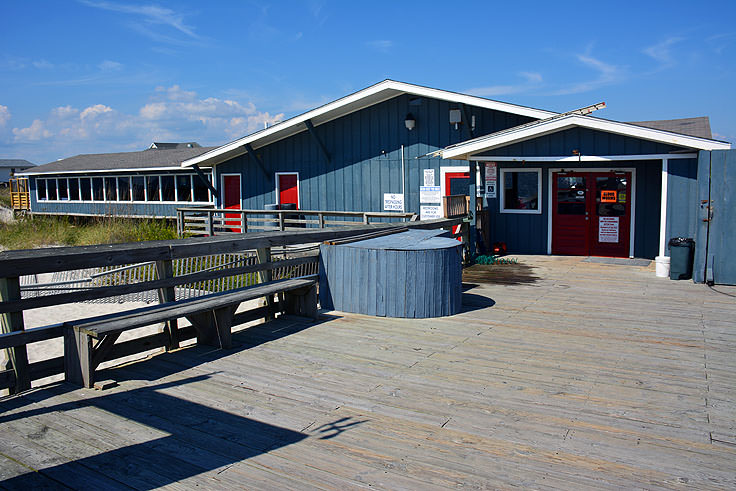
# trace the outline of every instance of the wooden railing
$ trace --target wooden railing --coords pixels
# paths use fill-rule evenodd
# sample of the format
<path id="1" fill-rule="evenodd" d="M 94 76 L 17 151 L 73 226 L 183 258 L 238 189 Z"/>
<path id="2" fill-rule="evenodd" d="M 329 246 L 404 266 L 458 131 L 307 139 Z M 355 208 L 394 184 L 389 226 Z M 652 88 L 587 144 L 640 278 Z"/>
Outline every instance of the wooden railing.
<path id="1" fill-rule="evenodd" d="M 470 210 L 470 197 L 466 195 L 451 195 L 449 196 L 444 196 L 442 201 L 443 209 L 443 214 L 445 218 L 451 218 L 467 216 Z"/>
<path id="2" fill-rule="evenodd" d="M 272 260 L 272 248 L 319 242 L 361 235 L 365 238 L 403 228 L 446 229 L 462 223 L 462 219 L 440 220 L 394 224 L 378 224 L 338 228 L 264 232 L 233 236 L 207 237 L 125 244 L 10 251 L 0 252 L 0 318 L 2 322 L 0 349 L 6 349 L 8 364 L 0 369 L 0 389 L 9 389 L 14 393 L 29 389 L 32 381 L 64 373 L 64 356 L 29 363 L 26 346 L 31 343 L 64 337 L 65 326 L 58 323 L 25 330 L 24 310 L 54 306 L 157 289 L 161 301 L 172 301 L 175 287 L 219 278 L 246 275 L 257 276 L 259 282 L 268 281 L 286 268 L 315 263 L 319 257 L 308 253 L 280 260 Z M 157 278 L 129 284 L 105 283 L 82 290 L 22 298 L 20 277 L 95 267 L 119 267 L 155 261 Z M 158 333 L 114 344 L 103 360 L 108 361 L 154 349 L 177 347 L 179 342 L 196 336 L 196 330 L 191 326 L 181 328 L 170 322 Z M 233 262 L 222 268 L 191 271 L 175 267 L 175 262 L 187 258 L 226 254 L 247 254 L 256 251 L 257 264 Z M 269 313 L 268 307 L 259 307 L 237 315 L 235 325 L 263 317 Z"/>
<path id="3" fill-rule="evenodd" d="M 11 178 L 9 181 L 10 188 L 11 208 L 14 210 L 30 210 L 30 202 L 29 183 L 28 178 Z"/>
<path id="4" fill-rule="evenodd" d="M 191 208 L 179 208 L 177 212 L 177 229 L 180 236 L 186 235 L 193 236 L 205 235 L 205 236 L 273 230 L 283 231 L 287 230 L 310 229 L 331 227 L 362 226 L 377 222 L 411 221 L 417 216 L 412 213 L 299 210 L 263 210 L 241 209 Z"/>

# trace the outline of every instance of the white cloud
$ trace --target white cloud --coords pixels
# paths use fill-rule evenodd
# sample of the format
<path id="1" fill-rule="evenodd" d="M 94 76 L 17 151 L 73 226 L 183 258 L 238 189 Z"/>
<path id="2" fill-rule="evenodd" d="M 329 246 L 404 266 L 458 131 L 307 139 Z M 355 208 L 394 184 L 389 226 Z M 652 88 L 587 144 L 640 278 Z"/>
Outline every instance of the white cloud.
<path id="1" fill-rule="evenodd" d="M 8 107 L 3 105 L 0 105 L 0 127 L 2 127 L 6 126 L 9 120 L 10 120 L 11 114 Z"/>
<path id="2" fill-rule="evenodd" d="M 394 46 L 394 42 L 390 40 L 373 40 L 365 43 L 365 45 L 376 50 L 385 52 L 389 50 Z"/>
<path id="3" fill-rule="evenodd" d="M 12 129 L 15 136 L 15 141 L 20 142 L 27 142 L 38 141 L 42 139 L 46 139 L 52 136 L 52 133 L 46 128 L 45 123 L 38 119 L 36 119 L 29 127 L 20 129 L 16 128 Z"/>
<path id="4" fill-rule="evenodd" d="M 119 71 L 124 67 L 121 63 L 109 60 L 105 60 L 97 66 L 100 71 L 105 72 L 110 72 Z"/>
<path id="5" fill-rule="evenodd" d="M 124 4 L 106 1 L 100 1 L 80 0 L 80 2 L 90 7 L 116 12 L 135 15 L 139 16 L 140 20 L 147 24 L 162 25 L 168 26 L 195 39 L 199 37 L 194 31 L 192 27 L 185 24 L 183 14 L 170 9 L 153 5 L 134 5 Z"/>
<path id="6" fill-rule="evenodd" d="M 70 106 L 62 106 L 52 109 L 45 119 L 36 119 L 29 127 L 12 129 L 13 140 L 16 144 L 43 142 L 38 148 L 55 154 L 37 157 L 48 161 L 71 154 L 126 151 L 138 148 L 143 149 L 152 141 L 197 141 L 204 145 L 217 145 L 263 128 L 265 122 L 271 123 L 284 119 L 283 113 L 273 115 L 267 112 L 258 111 L 253 103 L 213 97 L 201 98 L 194 91 L 187 91 L 176 85 L 169 87 L 157 87 L 154 97 L 165 98 L 145 104 L 132 114 L 122 113 L 104 104 L 95 104 L 81 109 Z M 9 112 L 5 106 L 0 106 L 0 122 L 9 120 Z"/>
<path id="7" fill-rule="evenodd" d="M 517 75 L 525 80 L 518 84 L 496 85 L 467 89 L 467 93 L 483 97 L 491 97 L 510 94 L 525 92 L 539 88 L 543 84 L 543 79 L 542 75 L 536 72 L 521 72 Z"/>
<path id="8" fill-rule="evenodd" d="M 50 69 L 54 68 L 54 65 L 46 60 L 44 59 L 40 59 L 42 60 L 37 60 L 32 62 L 32 64 L 35 68 L 40 69 Z"/>
<path id="9" fill-rule="evenodd" d="M 672 37 L 656 44 L 648 47 L 643 50 L 644 53 L 659 63 L 659 70 L 671 67 L 675 65 L 676 61 L 672 53 L 671 47 L 683 40 L 683 38 L 676 37 Z"/>
<path id="10" fill-rule="evenodd" d="M 620 82 L 626 78 L 626 71 L 625 67 L 620 66 L 607 63 L 587 53 L 576 55 L 577 60 L 585 66 L 597 72 L 597 77 L 588 81 L 578 82 L 553 92 L 553 95 L 567 95 L 591 91 L 603 86 L 609 85 Z"/>

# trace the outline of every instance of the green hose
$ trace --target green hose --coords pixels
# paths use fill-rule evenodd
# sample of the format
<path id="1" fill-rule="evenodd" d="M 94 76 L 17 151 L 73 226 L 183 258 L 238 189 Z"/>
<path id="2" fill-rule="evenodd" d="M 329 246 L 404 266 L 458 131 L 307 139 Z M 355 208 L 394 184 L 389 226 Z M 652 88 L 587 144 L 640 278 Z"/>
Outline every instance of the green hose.
<path id="1" fill-rule="evenodd" d="M 503 264 L 518 264 L 518 258 L 505 258 L 495 255 L 479 255 L 481 256 L 476 256 L 475 261 L 476 264 L 488 265 Z"/>

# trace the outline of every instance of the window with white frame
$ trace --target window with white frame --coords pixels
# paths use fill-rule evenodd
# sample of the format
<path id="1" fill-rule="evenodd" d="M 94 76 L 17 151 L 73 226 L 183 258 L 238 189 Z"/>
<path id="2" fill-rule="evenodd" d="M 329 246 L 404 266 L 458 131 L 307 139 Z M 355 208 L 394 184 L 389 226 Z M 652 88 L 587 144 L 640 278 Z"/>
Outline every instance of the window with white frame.
<path id="1" fill-rule="evenodd" d="M 177 174 L 147 175 L 132 175 L 59 178 L 36 178 L 36 193 L 38 201 L 69 201 L 84 202 L 88 201 L 111 202 L 135 202 L 158 201 L 173 203 L 212 203 L 212 197 L 208 186 L 197 174 Z M 211 183 L 211 174 L 206 174 L 207 181 Z"/>
<path id="2" fill-rule="evenodd" d="M 500 168 L 500 196 L 499 194 L 500 210 L 502 213 L 541 214 L 541 169 L 517 168 Z"/>

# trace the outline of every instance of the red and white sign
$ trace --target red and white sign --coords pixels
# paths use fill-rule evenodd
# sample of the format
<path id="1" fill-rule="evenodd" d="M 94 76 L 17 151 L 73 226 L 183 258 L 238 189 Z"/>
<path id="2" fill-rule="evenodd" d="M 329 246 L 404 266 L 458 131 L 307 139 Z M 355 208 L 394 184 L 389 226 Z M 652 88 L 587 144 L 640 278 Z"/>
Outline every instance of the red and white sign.
<path id="1" fill-rule="evenodd" d="M 599 217 L 598 240 L 601 243 L 619 243 L 619 217 Z"/>
<path id="2" fill-rule="evenodd" d="M 485 162 L 485 180 L 484 193 L 487 198 L 497 198 L 497 166 L 496 162 Z"/>

